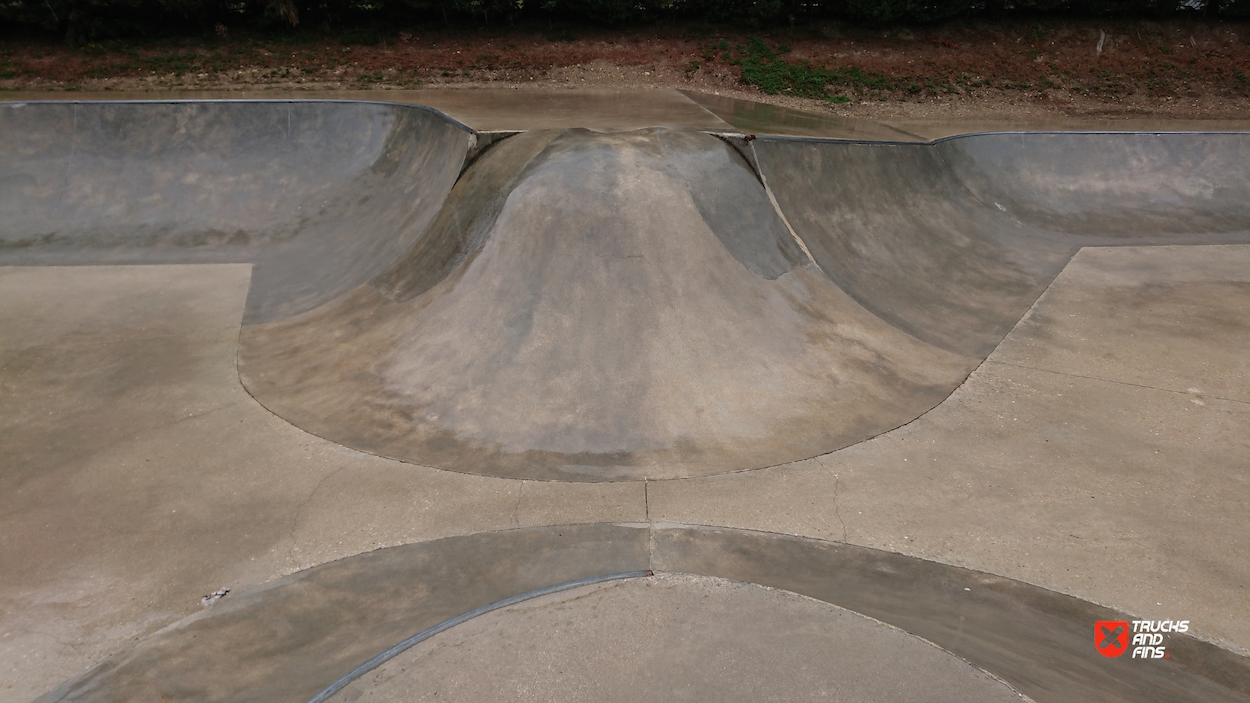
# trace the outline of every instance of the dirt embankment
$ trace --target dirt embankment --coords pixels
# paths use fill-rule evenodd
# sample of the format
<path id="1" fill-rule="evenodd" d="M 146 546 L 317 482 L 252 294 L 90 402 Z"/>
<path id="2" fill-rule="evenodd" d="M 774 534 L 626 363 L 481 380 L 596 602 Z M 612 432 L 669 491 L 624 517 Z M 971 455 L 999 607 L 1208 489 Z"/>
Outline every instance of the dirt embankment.
<path id="1" fill-rule="evenodd" d="M 210 38 L 138 44 L 109 42 L 73 49 L 54 43 L 10 40 L 0 43 L 0 99 L 4 90 L 339 90 L 462 86 L 677 87 L 729 94 L 806 109 L 861 116 L 1148 116 L 1190 118 L 1250 118 L 1250 23 L 1054 20 L 1041 22 L 955 23 L 934 27 L 878 29 L 832 24 L 758 33 L 731 27 L 655 27 L 625 30 L 463 29 L 448 28 L 402 31 L 373 43 L 347 43 L 339 39 L 312 36 L 282 40 L 234 36 L 224 28 Z"/>

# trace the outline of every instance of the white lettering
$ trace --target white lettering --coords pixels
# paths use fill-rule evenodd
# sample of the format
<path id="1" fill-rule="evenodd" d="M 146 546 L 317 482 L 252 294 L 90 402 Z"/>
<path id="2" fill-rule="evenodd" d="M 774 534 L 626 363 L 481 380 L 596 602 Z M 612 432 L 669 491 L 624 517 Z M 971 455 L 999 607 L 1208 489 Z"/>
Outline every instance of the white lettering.
<path id="1" fill-rule="evenodd" d="M 1142 632 L 1187 632 L 1190 621 L 1186 620 L 1166 620 L 1162 621 L 1140 620 L 1131 621 L 1131 629 L 1133 633 Z"/>

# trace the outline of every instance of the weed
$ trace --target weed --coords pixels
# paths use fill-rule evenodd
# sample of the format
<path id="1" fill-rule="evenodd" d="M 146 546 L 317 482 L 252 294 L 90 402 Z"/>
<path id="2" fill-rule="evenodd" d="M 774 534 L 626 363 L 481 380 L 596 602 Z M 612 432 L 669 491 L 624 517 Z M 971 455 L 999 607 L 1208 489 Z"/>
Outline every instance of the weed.
<path id="1" fill-rule="evenodd" d="M 779 54 L 785 53 L 787 47 L 781 46 L 775 51 L 762 39 L 754 38 L 746 48 L 738 47 L 740 57 L 732 62 L 741 66 L 741 83 L 749 85 L 755 85 L 767 94 L 783 94 L 842 102 L 850 102 L 845 96 L 830 96 L 827 91 L 830 85 L 865 88 L 887 88 L 890 84 L 884 74 L 866 72 L 856 66 L 830 69 L 814 66 L 809 62 L 790 64 L 783 60 Z"/>

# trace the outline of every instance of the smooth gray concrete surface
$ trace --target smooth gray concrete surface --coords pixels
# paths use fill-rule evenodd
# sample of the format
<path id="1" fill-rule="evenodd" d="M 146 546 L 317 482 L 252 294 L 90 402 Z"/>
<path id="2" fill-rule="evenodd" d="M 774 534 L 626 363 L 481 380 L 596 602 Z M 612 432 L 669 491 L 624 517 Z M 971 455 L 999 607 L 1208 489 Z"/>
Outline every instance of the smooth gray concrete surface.
<path id="1" fill-rule="evenodd" d="M 488 533 L 391 548 L 320 566 L 223 600 L 161 632 L 129 652 L 121 653 L 39 700 L 140 701 L 252 701 L 272 703 L 307 700 L 364 661 L 413 634 L 465 612 L 515 594 L 586 577 L 644 569 L 648 560 L 647 528 L 591 525 Z"/>
<path id="2" fill-rule="evenodd" d="M 912 424 L 842 451 L 787 466 L 729 476 L 649 483 L 649 515 L 654 520 L 730 526 L 849 542 L 1008 576 L 1153 619 L 1191 619 L 1193 633 L 1245 653 L 1250 643 L 1250 619 L 1244 606 L 1250 575 L 1250 537 L 1245 508 L 1250 502 L 1250 408 L 1245 400 L 1250 383 L 1250 246 L 1090 248 L 1082 250 L 993 354 L 950 398 Z"/>
<path id="3" fill-rule="evenodd" d="M 432 89 L 405 91 L 400 101 L 435 107 L 477 130 L 511 130 L 589 128 L 606 131 L 620 131 L 660 127 L 719 131 L 727 128 L 725 122 L 674 89 L 518 89 L 509 90 L 478 90 Z M 377 92 L 375 99 L 388 100 L 394 91 Z"/>
<path id="4" fill-rule="evenodd" d="M 871 315 L 820 274 L 775 212 L 760 182 L 734 149 L 711 135 L 662 130 L 608 134 L 569 130 L 554 136 L 535 131 L 505 140 L 477 160 L 453 190 L 452 206 L 467 199 L 483 207 L 441 220 L 397 266 L 357 292 L 298 318 L 243 329 L 239 373 L 249 391 L 272 411 L 314 434 L 383 456 L 459 471 L 538 479 L 619 480 L 719 473 L 798 460 L 857 442 L 908 422 L 937 403 L 968 374 L 976 360 L 921 343 Z M 492 199 L 480 198 L 478 182 L 504 185 Z"/>
<path id="5" fill-rule="evenodd" d="M 852 646 L 837 629 L 823 630 L 825 651 L 855 647 L 836 660 L 856 663 L 863 677 L 846 676 L 841 684 L 846 692 L 873 688 L 875 699 L 916 699 L 916 683 L 929 680 L 938 699 L 980 698 L 967 695 L 989 683 L 973 669 L 933 649 L 933 645 L 989 672 L 1035 701 L 1250 701 L 1250 660 L 1183 634 L 1168 635 L 1169 660 L 1106 659 L 1093 650 L 1093 622 L 1126 619 L 1126 614 L 1010 579 L 864 547 L 735 529 L 654 523 L 638 525 L 583 525 L 498 531 L 378 550 L 309 569 L 222 601 L 125 649 L 40 700 L 304 701 L 356 670 L 359 665 L 420 631 L 505 597 L 590 576 L 648 569 L 721 578 L 782 589 L 865 614 L 900 630 L 861 621 Z M 679 640 L 625 622 L 648 610 L 674 610 L 664 596 L 643 597 L 649 602 L 615 612 L 567 611 L 557 619 L 564 633 L 616 643 L 617 651 L 582 652 L 583 665 L 615 661 L 600 681 L 608 698 L 622 676 L 658 678 L 652 685 L 676 687 L 675 696 L 702 679 L 693 670 L 720 664 L 740 646 L 711 631 L 665 625 L 681 633 Z M 774 672 L 753 686 L 777 692 L 818 694 L 833 682 L 788 675 L 790 689 L 776 680 L 791 666 L 797 641 L 783 647 L 771 641 L 784 631 L 796 635 L 796 613 L 761 603 L 734 616 L 718 615 L 715 627 L 749 630 L 759 667 Z M 460 687 L 469 666 L 477 688 L 464 691 L 467 701 L 492 684 L 499 691 L 542 675 L 533 666 L 563 658 L 562 652 L 588 647 L 550 630 L 544 639 L 515 645 L 531 670 L 519 681 L 507 679 L 516 659 L 496 659 L 503 671 L 486 672 L 472 665 L 473 655 L 443 663 L 411 685 L 433 680 Z M 450 639 L 453 649 L 468 648 L 463 622 L 355 680 L 336 699 L 363 691 Z M 884 667 L 888 658 L 897 670 L 886 678 L 862 669 Z M 574 689 L 549 688 L 551 695 L 600 696 Z M 715 605 L 714 593 L 705 589 L 695 600 Z M 403 693 L 415 696 L 446 691 L 409 688 Z M 691 696 L 716 700 L 716 693 L 695 690 Z M 688 669 L 684 682 L 673 673 L 674 666 Z M 1010 692 L 991 684 L 994 699 Z M 692 607 L 682 617 L 707 618 Z"/>
<path id="6" fill-rule="evenodd" d="M 1079 246 L 1106 244 L 1250 242 L 1250 141 L 1238 134 L 1104 135 L 1074 134 L 992 134 L 949 139 L 933 145 L 856 144 L 761 139 L 753 143 L 761 166 L 784 214 L 823 271 L 845 291 L 872 312 L 919 339 L 960 354 L 984 358 L 1025 313 Z"/>
<path id="7" fill-rule="evenodd" d="M 1185 119 L 1138 117 L 1095 118 L 1046 117 L 1042 118 L 1024 118 L 890 119 L 880 120 L 881 124 L 930 140 L 936 140 L 953 136 L 980 133 L 1003 132 L 1149 132 L 1161 133 L 1192 132 L 1250 131 L 1250 119 Z"/>
<path id="8" fill-rule="evenodd" d="M 1010 579 L 871 549 L 774 534 L 657 523 L 651 558 L 652 568 L 716 576 L 785 589 L 859 612 L 923 638 L 1000 677 L 1035 701 L 1181 701 L 1250 700 L 1250 659 L 1183 635 L 1168 638 L 1172 658 L 1164 660 L 1109 659 L 1091 652 L 1091 624 L 1096 621 L 1128 619 L 1116 611 Z"/>
<path id="9" fill-rule="evenodd" d="M 521 87 L 505 89 L 477 89 L 433 88 L 410 90 L 315 91 L 309 90 L 125 92 L 121 91 L 58 93 L 23 91 L 5 93 L 5 100 L 24 101 L 70 100 L 81 101 L 148 100 L 340 100 L 402 103 L 433 107 L 478 131 L 585 128 L 613 131 L 660 127 L 723 131 L 732 131 L 730 125 L 675 89 L 582 89 Z"/>
<path id="10" fill-rule="evenodd" d="M 859 141 L 924 142 L 925 138 L 877 121 L 802 111 L 769 104 L 694 91 L 682 90 L 681 93 L 733 127 L 737 131 L 747 134 L 762 135 L 828 138 Z"/>
<path id="11" fill-rule="evenodd" d="M 244 329 L 240 368 L 245 385 L 268 409 L 318 435 L 383 456 L 460 471 L 541 479 L 621 480 L 707 474 L 764 467 L 826 453 L 905 424 L 937 404 L 1003 337 L 1080 246 L 1108 242 L 1213 242 L 1250 240 L 1250 180 L 1244 170 L 1245 140 L 1238 135 L 992 135 L 948 140 L 932 146 L 760 140 L 750 146 L 786 220 L 738 151 L 711 136 L 659 131 L 607 135 L 574 131 L 556 136 L 536 131 L 504 141 L 481 156 L 459 181 L 442 218 L 398 264 L 367 287 L 300 318 Z"/>
<path id="12" fill-rule="evenodd" d="M 442 701 L 446 700 L 593 701 L 1023 701 L 1022 697 L 1000 681 L 931 644 L 856 613 L 788 592 L 722 579 L 663 573 L 651 577 L 591 586 L 527 602 L 474 619 L 422 643 L 344 689 L 333 701 Z"/>
<path id="13" fill-rule="evenodd" d="M 1250 169 L 1245 168 L 1250 150 L 1244 133 L 1124 134 L 1031 133 L 964 136 L 944 140 L 935 146 L 956 181 L 966 188 L 979 204 L 1000 211 L 1010 219 L 1037 230 L 1072 235 L 1078 245 L 1245 242 L 1250 234 Z"/>
<path id="14" fill-rule="evenodd" d="M 1240 685 L 1250 633 L 1246 611 L 1247 397 L 1248 182 L 1245 135 L 981 135 L 919 145 L 770 139 L 731 142 L 677 130 L 524 133 L 476 149 L 471 133 L 430 111 L 386 104 L 289 103 L 0 106 L 0 265 L 0 414 L 0 700 L 27 700 L 114 654 L 146 674 L 199 663 L 166 627 L 202 609 L 200 597 L 224 586 L 233 592 L 193 622 L 206 623 L 268 582 L 371 550 L 543 525 L 670 522 L 774 531 L 771 538 L 682 527 L 653 530 L 647 548 L 656 567 L 766 583 L 908 621 L 944 648 L 978 658 L 1001 627 L 952 628 L 946 601 L 920 598 L 916 584 L 943 585 L 963 566 L 1011 583 L 977 606 L 1039 616 L 1059 658 L 1012 655 L 975 663 L 1029 691 L 1083 698 L 1091 673 L 1090 617 L 1103 612 L 1192 622 L 1183 657 L 1136 678 L 1160 691 L 1216 699 Z M 858 557 L 803 584 L 839 548 L 828 540 L 881 549 L 931 577 L 901 581 L 900 600 L 839 602 L 839 585 L 880 576 Z M 401 462 L 366 453 L 442 422 L 456 430 Z M 366 420 L 335 392 L 374 402 L 381 381 L 395 412 Z M 448 472 L 417 463 L 441 453 L 461 471 L 601 482 L 532 481 Z M 300 616 L 279 635 L 334 631 L 335 620 Z M 366 594 L 368 581 L 341 564 L 346 596 Z M 770 466 L 805 445 L 815 458 L 717 476 L 690 475 Z M 309 219 L 303 191 L 339 198 Z M 823 538 L 815 555 L 786 534 Z M 440 399 L 436 412 L 415 416 L 421 398 Z M 263 372 L 285 382 L 257 392 Z M 213 233 L 212 211 L 234 228 Z"/>
<path id="15" fill-rule="evenodd" d="M 1179 394 L 1197 408 L 1205 407 L 1204 398 L 1250 404 L 1250 324 L 1250 246 L 1236 246 L 1089 248 L 1081 252 L 991 357 L 993 363 L 1094 378 L 1126 385 L 1142 385 Z"/>
<path id="16" fill-rule="evenodd" d="M 370 103 L 278 102 L 140 103 L 0 103 L 0 209 L 5 215 L 0 231 L 0 264 L 53 264 L 247 262 L 256 264 L 246 319 L 258 321 L 288 316 L 317 306 L 364 283 L 406 250 L 435 216 L 457 176 L 474 135 L 443 116 L 422 108 Z"/>
<path id="17" fill-rule="evenodd" d="M 5 101 L 232 100 L 325 100 L 394 102 L 432 107 L 479 131 L 583 128 L 618 131 L 659 127 L 740 132 L 761 135 L 830 138 L 863 141 L 915 142 L 975 133 L 1035 131 L 1148 132 L 1187 132 L 1250 131 L 1250 119 L 1206 120 L 1132 117 L 1110 118 L 943 118 L 874 120 L 811 112 L 713 94 L 677 89 L 588 89 L 511 87 L 507 88 L 430 88 L 410 90 L 241 90 L 77 91 L 72 92 L 10 91 L 4 94 Z"/>
<path id="18" fill-rule="evenodd" d="M 246 264 L 184 266 L 0 267 L 0 701 L 28 701 L 105 658 L 123 646 L 202 609 L 200 597 L 226 586 L 239 592 L 305 568 L 382 547 L 512 527 L 600 521 L 645 521 L 644 485 L 535 483 L 456 474 L 374 457 L 313 437 L 266 411 L 239 385 L 236 368 L 238 333 L 250 280 Z"/>

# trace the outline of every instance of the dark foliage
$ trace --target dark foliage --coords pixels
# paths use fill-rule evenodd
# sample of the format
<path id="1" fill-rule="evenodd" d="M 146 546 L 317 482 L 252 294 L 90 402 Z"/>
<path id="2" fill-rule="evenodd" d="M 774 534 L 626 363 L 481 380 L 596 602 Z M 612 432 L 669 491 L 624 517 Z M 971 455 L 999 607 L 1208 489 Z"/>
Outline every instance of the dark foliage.
<path id="1" fill-rule="evenodd" d="M 567 22 L 612 25 L 638 24 L 670 19 L 718 24 L 731 23 L 757 27 L 788 25 L 822 19 L 837 19 L 872 24 L 936 22 L 961 17 L 1002 17 L 1045 14 L 1076 16 L 1162 17 L 1188 13 L 1213 18 L 1250 18 L 1250 0 L 0 0 L 0 32 L 57 35 L 74 45 L 117 39 L 221 34 L 235 29 L 273 33 L 333 33 L 351 41 L 377 40 L 402 28 L 434 24 L 473 24 L 489 26 L 527 21 L 548 24 Z"/>

